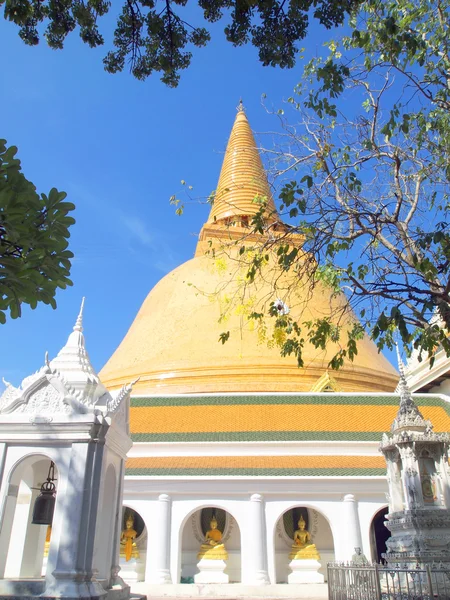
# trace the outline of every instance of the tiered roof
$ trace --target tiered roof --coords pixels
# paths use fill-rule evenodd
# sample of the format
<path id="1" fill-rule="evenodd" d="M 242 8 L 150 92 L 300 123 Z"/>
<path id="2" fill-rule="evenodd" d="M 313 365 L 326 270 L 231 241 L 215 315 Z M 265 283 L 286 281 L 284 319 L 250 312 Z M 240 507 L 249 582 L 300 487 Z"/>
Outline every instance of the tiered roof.
<path id="1" fill-rule="evenodd" d="M 388 431 L 399 409 L 399 396 L 395 394 L 321 394 L 272 394 L 176 396 L 133 398 L 131 402 L 130 424 L 134 442 L 316 442 L 336 442 L 335 453 L 330 455 L 301 455 L 301 448 L 296 456 L 247 456 L 242 446 L 242 456 L 163 456 L 134 457 L 127 460 L 127 475 L 195 476 L 204 475 L 359 476 L 386 475 L 385 461 L 381 455 L 363 456 L 339 455 L 339 443 L 362 441 L 378 443 L 384 432 Z M 450 404 L 444 397 L 436 395 L 416 395 L 414 399 L 425 418 L 433 421 L 437 432 L 450 431 Z"/>

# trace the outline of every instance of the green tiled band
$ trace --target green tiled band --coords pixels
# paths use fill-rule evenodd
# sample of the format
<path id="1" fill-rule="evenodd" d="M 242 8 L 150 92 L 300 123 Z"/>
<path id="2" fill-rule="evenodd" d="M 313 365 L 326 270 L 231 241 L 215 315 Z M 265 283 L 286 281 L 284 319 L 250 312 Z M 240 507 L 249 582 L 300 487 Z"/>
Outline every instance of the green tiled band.
<path id="1" fill-rule="evenodd" d="M 219 442 L 262 441 L 313 441 L 317 440 L 324 441 L 368 441 L 379 442 L 382 434 L 380 431 L 374 432 L 364 432 L 356 431 L 352 432 L 334 431 L 243 431 L 238 432 L 233 431 L 229 432 L 213 432 L 175 433 L 171 432 L 167 433 L 133 433 L 131 436 L 133 442 L 191 442 L 204 441 Z"/>
<path id="2" fill-rule="evenodd" d="M 130 468 L 125 471 L 125 476 L 318 476 L 339 476 L 343 477 L 350 476 L 386 476 L 386 468 L 276 468 L 184 468 Z"/>
<path id="3" fill-rule="evenodd" d="M 362 395 L 352 396 L 336 393 L 311 396 L 307 395 L 291 396 L 260 395 L 210 396 L 137 397 L 131 399 L 131 407 L 135 408 L 146 407 L 158 407 L 197 406 L 206 405 L 210 406 L 231 405 L 263 405 L 267 404 L 294 405 L 314 404 L 321 405 L 373 405 L 377 406 L 384 405 L 398 406 L 399 396 L 395 394 L 387 396 L 366 396 Z M 441 406 L 450 417 L 450 404 L 437 396 L 412 395 L 419 406 Z"/>

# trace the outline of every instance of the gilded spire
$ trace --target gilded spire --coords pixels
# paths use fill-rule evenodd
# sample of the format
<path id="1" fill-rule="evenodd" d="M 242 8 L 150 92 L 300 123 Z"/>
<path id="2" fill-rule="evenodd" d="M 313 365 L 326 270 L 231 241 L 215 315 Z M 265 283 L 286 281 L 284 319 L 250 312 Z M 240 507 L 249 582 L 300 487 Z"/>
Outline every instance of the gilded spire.
<path id="1" fill-rule="evenodd" d="M 261 207 L 257 200 L 267 202 L 267 222 L 273 222 L 278 220 L 274 203 L 266 175 L 241 99 L 237 108 L 237 113 L 227 146 L 213 205 L 209 216 L 208 223 L 221 221 L 229 217 L 251 215 L 256 214 Z"/>

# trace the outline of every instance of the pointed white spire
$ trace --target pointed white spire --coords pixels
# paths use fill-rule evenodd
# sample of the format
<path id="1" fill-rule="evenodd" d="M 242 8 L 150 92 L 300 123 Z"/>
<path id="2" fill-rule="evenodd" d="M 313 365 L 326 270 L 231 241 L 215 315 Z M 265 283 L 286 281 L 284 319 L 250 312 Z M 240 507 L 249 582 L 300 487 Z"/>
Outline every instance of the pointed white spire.
<path id="1" fill-rule="evenodd" d="M 404 364 L 402 360 L 400 352 L 398 343 L 396 343 L 396 348 L 398 367 L 400 377 L 399 379 L 398 390 L 401 396 L 406 395 L 412 396 L 405 376 Z"/>
<path id="2" fill-rule="evenodd" d="M 75 325 L 73 328 L 73 331 L 83 332 L 83 313 L 84 309 L 85 297 L 83 297 L 81 303 L 80 309 Z"/>
<path id="3" fill-rule="evenodd" d="M 420 411 L 414 401 L 405 375 L 404 366 L 400 353 L 398 344 L 396 344 L 397 357 L 398 363 L 398 368 L 400 375 L 399 382 L 397 390 L 400 396 L 400 406 L 396 417 L 392 425 L 391 430 L 393 431 L 404 428 L 425 428 L 429 422 L 424 419 Z"/>
<path id="4" fill-rule="evenodd" d="M 120 405 L 131 393 L 133 382 L 121 390 L 117 398 L 109 393 L 100 380 L 91 363 L 85 347 L 85 342 L 83 332 L 83 312 L 85 299 L 83 298 L 78 316 L 66 343 L 53 360 L 49 361 L 48 351 L 45 354 L 44 365 L 40 370 L 24 379 L 20 387 L 16 388 L 5 381 L 6 390 L 0 396 L 0 420 L 2 414 L 10 414 L 17 410 L 34 414 L 47 414 L 51 412 L 64 415 L 64 420 L 68 414 L 74 413 L 85 414 L 94 410 L 104 414 L 117 412 Z M 127 422 L 122 423 L 119 416 L 118 422 L 120 427 L 127 427 Z M 51 396 L 47 395 L 46 387 L 50 388 Z"/>
<path id="5" fill-rule="evenodd" d="M 65 345 L 54 359 L 50 363 L 52 369 L 56 369 L 62 376 L 64 380 L 90 402 L 94 404 L 98 397 L 107 391 L 102 385 L 92 365 L 85 347 L 85 340 L 83 332 L 83 315 L 85 299 L 83 296 L 79 313 L 72 331 Z"/>

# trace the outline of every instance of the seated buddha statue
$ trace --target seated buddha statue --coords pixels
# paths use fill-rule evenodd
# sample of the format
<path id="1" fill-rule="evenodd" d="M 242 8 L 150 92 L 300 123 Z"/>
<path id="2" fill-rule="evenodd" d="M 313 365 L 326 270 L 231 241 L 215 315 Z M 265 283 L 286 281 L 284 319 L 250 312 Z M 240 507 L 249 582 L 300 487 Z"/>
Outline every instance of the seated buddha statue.
<path id="1" fill-rule="evenodd" d="M 122 531 L 120 541 L 120 556 L 124 556 L 127 562 L 132 558 L 139 558 L 139 551 L 135 542 L 135 538 L 137 537 L 137 533 L 134 529 L 134 518 L 132 513 L 129 513 L 126 518 L 125 525 L 126 528 Z"/>
<path id="2" fill-rule="evenodd" d="M 200 550 L 197 556 L 198 559 L 219 560 L 228 560 L 228 554 L 222 541 L 222 533 L 217 528 L 218 524 L 214 514 L 210 522 L 210 530 L 206 532 L 204 543 L 201 544 Z"/>
<path id="3" fill-rule="evenodd" d="M 306 522 L 301 515 L 298 524 L 298 528 L 294 534 L 294 542 L 291 551 L 288 558 L 292 560 L 307 559 L 312 559 L 319 560 L 320 556 L 315 545 L 311 543 L 311 534 L 306 529 Z"/>

